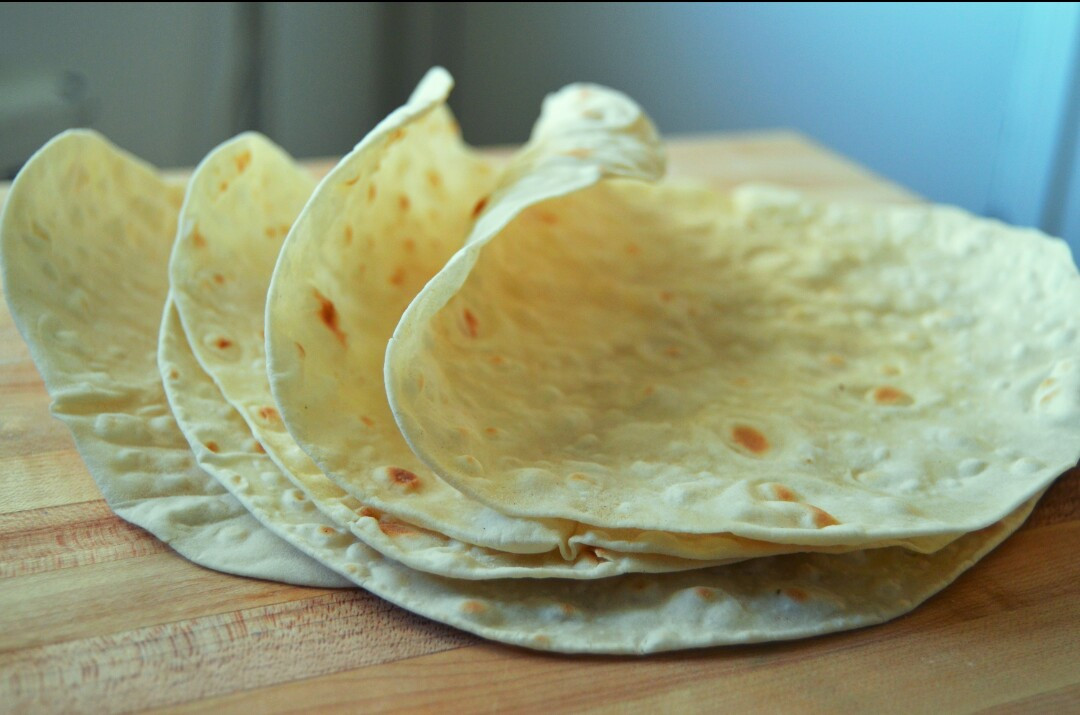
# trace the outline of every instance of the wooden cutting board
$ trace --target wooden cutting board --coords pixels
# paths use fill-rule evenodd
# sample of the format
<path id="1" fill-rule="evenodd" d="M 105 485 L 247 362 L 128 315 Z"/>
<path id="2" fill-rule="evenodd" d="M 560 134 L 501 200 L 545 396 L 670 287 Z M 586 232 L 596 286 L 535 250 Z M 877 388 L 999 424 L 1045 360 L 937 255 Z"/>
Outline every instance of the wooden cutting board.
<path id="1" fill-rule="evenodd" d="M 190 564 L 142 530 L 111 515 L 61 424 L 48 416 L 48 396 L 4 305 L 0 308 L 0 712 L 175 710 L 288 711 L 434 709 L 501 711 L 601 710 L 668 711 L 699 710 L 833 712 L 1079 711 L 1080 703 L 1080 472 L 1073 470 L 1055 484 L 1024 527 L 982 562 L 912 614 L 881 626 L 794 642 L 673 653 L 644 658 L 559 656 L 500 646 L 417 617 L 364 592 L 294 587 L 225 575 Z M 778 181 L 822 196 L 871 201 L 914 201 L 916 197 L 792 133 L 688 137 L 671 144 L 672 174 L 707 178 L 722 188 L 750 180 Z"/>

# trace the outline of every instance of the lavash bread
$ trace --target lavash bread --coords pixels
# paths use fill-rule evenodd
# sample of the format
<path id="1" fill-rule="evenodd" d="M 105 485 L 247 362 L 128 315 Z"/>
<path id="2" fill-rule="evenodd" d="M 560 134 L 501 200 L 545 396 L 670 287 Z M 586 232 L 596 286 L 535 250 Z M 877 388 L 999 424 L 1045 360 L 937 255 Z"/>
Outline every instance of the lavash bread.
<path id="1" fill-rule="evenodd" d="M 51 412 L 67 425 L 88 469 L 114 513 L 143 528 L 195 563 L 225 572 L 304 585 L 344 586 L 344 579 L 265 530 L 220 484 L 199 469 L 169 410 L 156 369 L 157 328 L 168 287 L 166 262 L 173 238 L 183 189 L 166 184 L 148 165 L 115 148 L 93 132 L 71 131 L 56 137 L 30 159 L 10 189 L 0 224 L 0 267 L 11 313 L 52 398 Z"/>
<path id="2" fill-rule="evenodd" d="M 638 574 L 598 580 L 530 579 L 466 581 L 432 576 L 387 559 L 326 518 L 257 448 L 247 426 L 195 360 L 175 310 L 167 312 L 161 335 L 161 365 L 167 378 L 189 374 L 198 379 L 177 394 L 177 412 L 218 416 L 235 426 L 221 444 L 214 440 L 217 423 L 202 425 L 194 418 L 190 435 L 201 457 L 220 456 L 228 473 L 222 476 L 244 506 L 289 541 L 359 585 L 412 610 L 487 637 L 536 648 L 573 652 L 643 653 L 676 648 L 799 637 L 876 623 L 907 611 L 952 580 L 1018 526 L 1034 504 L 1035 495 L 1001 521 L 962 536 L 930 555 L 902 548 L 876 548 L 844 554 L 804 554 L 752 559 L 721 567 L 670 574 Z M 151 304 L 159 312 L 165 294 L 155 282 L 154 270 L 134 261 L 132 255 L 107 246 L 103 251 L 117 266 L 113 273 L 102 269 L 103 282 L 66 265 L 64 275 L 81 290 L 90 285 L 125 296 L 121 310 Z M 11 230 L 5 214 L 0 245 L 8 295 L 35 292 L 37 263 L 22 250 L 34 240 L 34 214 Z M 588 192 L 608 191 L 647 213 L 657 200 L 671 208 L 693 208 L 697 189 L 665 189 L 658 194 L 633 183 L 609 183 L 560 200 L 585 199 L 602 207 L 610 205 Z M 98 392 L 109 392 L 113 357 L 93 361 L 102 351 L 87 352 L 61 330 L 56 340 L 40 342 L 33 350 L 60 355 L 46 360 L 79 360 L 102 374 Z M 127 322 L 111 335 L 152 355 L 157 322 L 142 319 Z M 165 423 L 161 386 L 142 391 L 138 411 L 156 418 L 155 429 Z M 151 357 L 126 371 L 120 367 L 114 392 L 125 392 L 127 382 L 144 382 L 154 370 Z M 725 203 L 713 196 L 701 210 L 722 224 Z M 184 497 L 200 511 L 203 484 L 189 480 Z M 64 300 L 78 302 L 86 294 L 66 289 L 54 291 Z M 121 450 L 114 453 L 139 461 L 148 450 Z M 219 484 L 206 479 L 205 495 L 221 494 Z M 101 230 L 82 239 L 101 243 L 109 234 Z M 512 166 L 508 181 L 531 181 L 527 171 L 515 177 Z M 73 164 L 96 165 L 93 151 Z M 130 217 L 113 214 L 112 228 Z M 1061 368 L 1046 391 L 1067 373 Z M 8 252 L 8 244 L 21 242 L 20 251 Z M 498 208 L 497 197 L 480 210 Z M 149 257 L 164 262 L 164 249 Z M 780 204 L 801 204 L 786 196 Z M 48 308 L 37 313 L 48 323 Z M 157 475 L 164 484 L 173 475 Z M 127 211 L 140 211 L 137 200 Z M 136 422 L 125 426 L 137 433 Z M 760 206 L 773 207 L 772 198 Z"/>

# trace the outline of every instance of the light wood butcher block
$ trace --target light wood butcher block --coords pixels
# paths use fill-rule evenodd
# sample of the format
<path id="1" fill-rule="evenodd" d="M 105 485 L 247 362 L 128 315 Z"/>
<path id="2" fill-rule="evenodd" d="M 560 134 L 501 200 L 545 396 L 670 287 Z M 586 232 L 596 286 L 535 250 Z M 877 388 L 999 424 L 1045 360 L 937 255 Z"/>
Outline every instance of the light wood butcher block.
<path id="1" fill-rule="evenodd" d="M 908 616 L 878 627 L 793 642 L 681 652 L 643 658 L 557 656 L 493 644 L 404 611 L 362 591 L 303 588 L 224 575 L 188 563 L 145 532 L 112 516 L 82 463 L 64 426 L 49 417 L 47 394 L 5 306 L 0 309 L 0 712 L 100 712 L 156 709 L 262 712 L 347 710 L 542 711 L 684 711 L 853 712 L 1080 711 L 1080 477 L 1075 469 L 1057 482 L 1022 529 L 950 587 Z M 822 196 L 875 201 L 914 201 L 916 197 L 790 132 L 684 138 L 669 145 L 673 174 L 707 178 L 722 188 L 753 179 L 780 182 Z"/>

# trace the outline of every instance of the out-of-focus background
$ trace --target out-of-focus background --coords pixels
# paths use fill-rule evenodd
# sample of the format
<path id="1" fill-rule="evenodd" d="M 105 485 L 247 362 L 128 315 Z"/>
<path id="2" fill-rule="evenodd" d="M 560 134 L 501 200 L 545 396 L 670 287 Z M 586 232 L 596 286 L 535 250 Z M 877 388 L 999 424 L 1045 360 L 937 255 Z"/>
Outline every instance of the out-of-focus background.
<path id="1" fill-rule="evenodd" d="M 160 167 L 192 166 L 215 144 L 244 129 L 261 130 L 298 157 L 341 155 L 407 94 L 429 65 L 443 64 L 459 83 L 451 102 L 469 141 L 478 145 L 524 142 L 544 95 L 571 81 L 588 80 L 619 88 L 641 102 L 665 134 L 793 128 L 935 201 L 1065 236 L 1080 254 L 1080 2 L 1065 3 L 891 4 L 651 4 L 321 3 L 0 4 L 0 178 L 9 178 L 34 149 L 66 126 L 90 126 Z"/>

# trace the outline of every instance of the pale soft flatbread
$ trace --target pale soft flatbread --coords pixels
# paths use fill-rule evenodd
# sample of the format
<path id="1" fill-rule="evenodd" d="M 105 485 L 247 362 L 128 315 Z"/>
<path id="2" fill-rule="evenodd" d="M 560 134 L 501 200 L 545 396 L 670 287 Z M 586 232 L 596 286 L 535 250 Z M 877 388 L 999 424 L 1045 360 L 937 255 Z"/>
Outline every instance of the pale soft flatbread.
<path id="1" fill-rule="evenodd" d="M 193 558 L 232 562 L 250 554 L 229 552 L 240 545 L 220 529 L 233 502 L 215 481 L 193 468 L 166 407 L 153 362 L 158 320 L 147 315 L 162 308 L 168 223 L 160 214 L 176 211 L 176 193 L 162 202 L 154 175 L 90 134 L 65 135 L 42 151 L 13 190 L 2 237 L 4 278 L 16 317 L 56 399 L 59 413 L 70 419 L 76 438 L 114 508 L 141 516 L 159 513 L 155 505 L 183 504 L 185 519 L 149 519 L 147 523 Z M 267 469 L 254 479 L 227 479 L 243 504 L 308 552 L 373 592 L 417 612 L 490 638 L 530 647 L 571 652 L 641 653 L 678 648 L 801 637 L 880 622 L 910 609 L 948 583 L 1020 524 L 1032 503 L 991 528 L 964 536 L 931 556 L 893 547 L 840 555 L 806 554 L 752 560 L 726 567 L 663 575 L 633 575 L 598 581 L 536 580 L 460 581 L 429 576 L 386 559 L 333 526 L 304 500 L 278 470 Z M 81 169 L 109 166 L 89 203 L 58 201 L 98 173 Z M 211 435 L 196 435 L 206 453 L 229 455 L 233 443 L 215 443 Z M 238 516 L 238 523 L 253 539 L 262 533 L 250 518 Z M 273 549 L 267 560 L 279 565 L 294 557 Z M 181 525 L 210 538 L 190 540 Z M 99 338 L 77 328 L 89 322 Z M 113 420 L 127 428 L 109 433 Z M 159 496 L 167 485 L 176 499 Z"/>
<path id="2" fill-rule="evenodd" d="M 52 397 L 51 411 L 69 427 L 78 449 L 110 507 L 122 518 L 146 529 L 195 563 L 225 572 L 304 585 L 341 586 L 347 582 L 261 527 L 220 485 L 198 468 L 167 406 L 156 368 L 156 331 L 167 289 L 165 266 L 183 190 L 165 184 L 147 165 L 120 151 L 92 132 L 72 131 L 55 138 L 31 158 L 12 186 L 0 225 L 0 265 L 10 310 Z"/>
<path id="3" fill-rule="evenodd" d="M 745 188 L 727 199 L 704 189 L 612 180 L 571 193 L 547 178 L 571 173 L 565 163 L 577 161 L 584 176 L 601 152 L 549 152 L 546 160 L 541 136 L 533 159 L 499 188 L 461 251 L 429 282 L 403 316 L 386 354 L 386 384 L 395 416 L 413 451 L 451 485 L 492 507 L 518 516 L 574 519 L 606 527 L 682 532 L 729 532 L 748 538 L 799 544 L 831 545 L 942 537 L 978 529 L 1005 516 L 1074 464 L 1080 454 L 1080 279 L 1064 242 L 941 207 L 880 208 L 823 204 L 780 190 Z"/>

